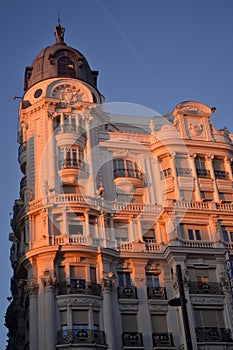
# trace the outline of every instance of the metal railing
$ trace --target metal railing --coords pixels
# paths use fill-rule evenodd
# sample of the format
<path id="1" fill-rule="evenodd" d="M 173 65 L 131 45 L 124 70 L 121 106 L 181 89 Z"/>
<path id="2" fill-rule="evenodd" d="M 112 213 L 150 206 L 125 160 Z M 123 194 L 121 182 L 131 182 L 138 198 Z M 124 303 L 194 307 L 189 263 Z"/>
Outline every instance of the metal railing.
<path id="1" fill-rule="evenodd" d="M 189 286 L 189 292 L 192 294 L 212 294 L 219 295 L 223 294 L 223 291 L 221 283 L 213 282 L 201 282 L 199 283 L 190 281 Z"/>
<path id="2" fill-rule="evenodd" d="M 167 169 L 162 170 L 160 174 L 161 179 L 168 178 L 166 177 L 171 177 L 172 175 L 172 173 L 171 168 L 167 168 Z"/>
<path id="3" fill-rule="evenodd" d="M 177 173 L 177 176 L 182 176 L 186 177 L 191 176 L 192 172 L 193 171 L 189 168 L 178 168 L 176 169 Z"/>
<path id="4" fill-rule="evenodd" d="M 62 125 L 58 125 L 58 126 L 54 128 L 55 133 L 69 133 L 84 134 L 86 132 L 85 129 L 79 126 L 68 124 L 64 124 Z"/>
<path id="5" fill-rule="evenodd" d="M 233 342 L 230 329 L 214 327 L 208 327 L 200 328 L 202 327 L 197 327 L 196 330 L 197 342 L 209 342 L 207 341 L 214 342 Z"/>
<path id="6" fill-rule="evenodd" d="M 153 347 L 172 347 L 174 346 L 173 337 L 172 333 L 160 332 L 154 332 L 152 333 Z"/>
<path id="7" fill-rule="evenodd" d="M 207 178 L 211 178 L 210 171 L 205 169 L 196 169 L 197 176 L 200 177 Z"/>
<path id="8" fill-rule="evenodd" d="M 105 338 L 105 334 L 103 331 L 87 329 L 79 330 L 72 329 L 70 330 L 62 330 L 58 331 L 58 345 L 67 344 L 76 344 L 80 343 L 91 344 L 106 345 Z"/>
<path id="9" fill-rule="evenodd" d="M 88 172 L 88 168 L 86 163 L 80 160 L 72 159 L 66 159 L 59 161 L 59 169 L 67 169 L 71 168 L 80 170 L 86 172 Z"/>
<path id="10" fill-rule="evenodd" d="M 123 346 L 135 347 L 142 346 L 143 346 L 143 344 L 142 333 L 136 332 L 123 332 L 122 335 L 122 342 Z"/>
<path id="11" fill-rule="evenodd" d="M 122 177 L 126 177 L 139 179 L 144 181 L 144 177 L 143 173 L 139 170 L 132 169 L 128 169 L 124 168 L 125 169 L 115 169 L 113 173 L 114 177 L 114 179 L 117 178 Z"/>
<path id="12" fill-rule="evenodd" d="M 77 279 L 71 279 L 70 283 L 66 282 L 67 281 L 57 283 L 57 293 L 58 295 L 77 294 L 92 295 L 97 296 L 101 296 L 102 292 L 102 288 L 100 284 L 95 283 Z"/>
<path id="13" fill-rule="evenodd" d="M 118 286 L 118 298 L 133 299 L 137 299 L 137 288 L 134 286 Z"/>
<path id="14" fill-rule="evenodd" d="M 229 178 L 229 173 L 225 171 L 215 170 L 214 169 L 215 178 L 218 179 L 228 180 Z"/>
<path id="15" fill-rule="evenodd" d="M 167 299 L 166 288 L 164 287 L 160 287 L 148 286 L 147 289 L 147 293 L 148 299 L 162 299 L 166 300 Z"/>

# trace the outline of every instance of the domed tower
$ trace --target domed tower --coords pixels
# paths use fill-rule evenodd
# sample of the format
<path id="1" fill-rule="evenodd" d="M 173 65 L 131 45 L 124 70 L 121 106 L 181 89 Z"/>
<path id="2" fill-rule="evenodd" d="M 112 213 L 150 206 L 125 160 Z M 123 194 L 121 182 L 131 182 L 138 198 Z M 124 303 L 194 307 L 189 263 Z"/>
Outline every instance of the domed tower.
<path id="1" fill-rule="evenodd" d="M 55 29 L 55 43 L 41 51 L 36 57 L 30 67 L 26 67 L 24 83 L 25 92 L 19 107 L 19 126 L 18 131 L 19 153 L 18 158 L 23 177 L 20 183 L 20 199 L 15 201 L 12 223 L 13 233 L 9 236 L 12 242 L 11 261 L 14 271 L 14 275 L 11 281 L 13 300 L 7 312 L 6 324 L 9 329 L 8 349 L 52 350 L 63 343 L 63 348 L 68 349 L 65 344 L 84 342 L 91 349 L 106 348 L 102 308 L 104 303 L 101 285 L 102 276 L 101 259 L 97 264 L 99 239 L 106 240 L 103 233 L 104 223 L 102 213 L 98 208 L 100 197 L 96 194 L 99 184 L 96 172 L 98 158 L 93 150 L 97 145 L 96 129 L 102 129 L 109 118 L 98 106 L 104 101 L 96 86 L 98 71 L 92 71 L 86 59 L 81 53 L 64 42 L 64 30 L 59 21 Z"/>

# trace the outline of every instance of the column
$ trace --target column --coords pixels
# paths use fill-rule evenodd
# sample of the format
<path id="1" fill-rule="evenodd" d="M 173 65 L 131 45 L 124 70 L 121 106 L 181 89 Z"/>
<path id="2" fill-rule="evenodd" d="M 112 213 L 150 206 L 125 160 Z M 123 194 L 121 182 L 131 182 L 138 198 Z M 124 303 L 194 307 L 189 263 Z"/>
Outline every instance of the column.
<path id="1" fill-rule="evenodd" d="M 118 350 L 116 347 L 115 335 L 115 331 L 113 315 L 112 298 L 112 286 L 114 281 L 113 277 L 107 275 L 105 276 L 104 276 L 102 280 L 103 296 L 103 307 L 104 329 L 106 338 L 106 342 L 109 350 Z"/>
<path id="2" fill-rule="evenodd" d="M 142 242 L 143 240 L 143 236 L 142 227 L 140 219 L 140 217 L 138 217 L 137 222 L 138 230 L 138 234 L 136 238 L 141 240 Z"/>
<path id="3" fill-rule="evenodd" d="M 213 165 L 212 161 L 214 158 L 214 157 L 212 154 L 211 156 L 207 156 L 206 158 L 208 163 L 208 167 L 209 167 L 211 177 L 213 180 L 214 196 L 215 202 L 219 202 L 220 201 L 218 189 L 215 177 Z"/>
<path id="4" fill-rule="evenodd" d="M 44 313 L 45 319 L 44 317 L 45 337 L 45 349 L 43 350 L 51 350 L 55 349 L 56 345 L 56 329 L 55 324 L 56 326 L 55 309 L 55 283 L 54 279 L 50 274 L 48 277 L 42 278 L 42 283 L 44 287 L 44 304 L 45 308 Z"/>
<path id="5" fill-rule="evenodd" d="M 231 164 L 231 159 L 227 157 L 224 158 L 224 163 L 226 171 L 227 173 L 228 171 L 229 177 L 229 178 L 232 182 L 233 178 Z"/>
<path id="6" fill-rule="evenodd" d="M 153 203 L 157 203 L 162 205 L 163 204 L 164 196 L 164 188 L 165 187 L 161 186 L 161 172 L 160 161 L 158 157 L 154 157 L 153 161 L 152 159 L 152 164 L 151 168 L 154 170 L 152 170 L 153 182 L 153 189 L 157 189 L 154 191 L 156 191 L 154 195 L 155 196 L 155 200 L 151 202 Z M 154 173 L 154 177 L 153 175 Z"/>
<path id="7" fill-rule="evenodd" d="M 84 233 L 89 243 L 90 237 L 89 222 L 89 215 L 87 210 L 84 214 L 85 218 L 85 231 Z"/>
<path id="8" fill-rule="evenodd" d="M 137 288 L 137 294 L 140 301 L 137 306 L 138 308 L 137 312 L 138 328 L 138 333 L 142 332 L 143 339 L 144 349 L 153 349 L 152 340 L 151 317 L 149 308 L 148 303 L 146 287 L 146 273 L 145 275 L 146 267 L 146 261 L 142 262 L 138 259 L 134 259 L 134 268 L 135 274 L 134 278 L 135 284 Z"/>
<path id="9" fill-rule="evenodd" d="M 48 119 L 48 133 L 47 151 L 47 156 L 46 163 L 48 174 L 47 172 L 48 178 L 48 191 L 47 195 L 52 194 L 52 196 L 55 192 L 56 177 L 55 168 L 55 153 L 56 155 L 55 148 L 54 140 L 53 123 L 53 119 L 49 118 L 51 119 Z"/>
<path id="10" fill-rule="evenodd" d="M 176 153 L 174 151 L 172 155 L 170 155 L 170 164 L 172 172 L 172 174 L 174 181 L 175 191 L 176 199 L 179 200 L 180 200 L 180 192 L 178 179 L 175 165 L 175 157 Z"/>
<path id="11" fill-rule="evenodd" d="M 87 193 L 91 196 L 95 196 L 95 184 L 94 167 L 94 163 L 93 165 L 94 160 L 94 156 L 93 151 L 94 153 L 94 148 L 92 143 L 93 133 L 91 127 L 91 117 L 90 115 L 86 115 L 88 113 L 86 112 L 85 112 L 86 122 L 86 126 L 85 124 L 87 137 L 86 150 L 87 157 L 86 161 L 89 166 L 89 177 L 88 181 L 89 193 Z"/>
<path id="12" fill-rule="evenodd" d="M 36 283 L 32 283 L 29 289 L 29 322 L 30 326 L 29 339 L 30 349 L 37 350 L 38 350 L 38 325 L 39 327 L 38 320 L 38 292 L 39 288 L 37 284 Z"/>
<path id="13" fill-rule="evenodd" d="M 129 224 L 128 237 L 128 241 L 131 242 L 135 240 L 133 226 L 133 220 L 131 216 L 129 219 Z"/>
<path id="14" fill-rule="evenodd" d="M 198 179 L 197 174 L 195 163 L 196 154 L 190 154 L 191 167 L 193 176 L 194 177 L 195 185 L 195 200 L 200 201 L 201 201 L 201 195 L 199 183 Z"/>

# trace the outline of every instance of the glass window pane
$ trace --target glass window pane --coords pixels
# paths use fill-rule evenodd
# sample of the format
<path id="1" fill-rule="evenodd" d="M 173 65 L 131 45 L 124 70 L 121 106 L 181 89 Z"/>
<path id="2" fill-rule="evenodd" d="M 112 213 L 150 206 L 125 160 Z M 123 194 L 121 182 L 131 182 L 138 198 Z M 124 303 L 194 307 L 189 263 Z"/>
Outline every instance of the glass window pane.
<path id="1" fill-rule="evenodd" d="M 155 332 L 167 332 L 167 328 L 166 315 L 162 314 L 153 314 L 151 315 L 152 331 Z"/>
<path id="2" fill-rule="evenodd" d="M 195 230 L 196 241 L 197 240 L 201 240 L 201 235 L 200 230 Z"/>
<path id="3" fill-rule="evenodd" d="M 136 332 L 138 331 L 137 324 L 137 315 L 135 314 L 123 314 L 121 315 L 122 319 L 122 326 L 123 332 Z"/>
<path id="4" fill-rule="evenodd" d="M 188 229 L 188 237 L 190 240 L 194 240 L 194 236 L 193 231 L 192 229 Z"/>
<path id="5" fill-rule="evenodd" d="M 225 230 L 223 230 L 223 238 L 225 242 L 229 242 L 228 232 Z"/>

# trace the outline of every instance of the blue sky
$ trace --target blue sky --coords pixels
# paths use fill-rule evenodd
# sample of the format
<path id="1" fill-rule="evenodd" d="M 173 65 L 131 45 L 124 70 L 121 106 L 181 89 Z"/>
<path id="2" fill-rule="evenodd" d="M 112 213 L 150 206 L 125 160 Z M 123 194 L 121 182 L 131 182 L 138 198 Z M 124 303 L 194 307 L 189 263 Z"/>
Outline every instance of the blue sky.
<path id="1" fill-rule="evenodd" d="M 108 102 L 125 102 L 137 104 L 150 108 L 162 114 L 170 113 L 177 103 L 187 100 L 194 100 L 217 108 L 212 118 L 214 126 L 218 129 L 227 126 L 233 133 L 232 118 L 233 71 L 233 0 L 147 0 L 143 1 L 127 0 L 70 0 L 64 1 L 58 0 L 42 1 L 24 0 L 0 0 L 1 56 L 0 73 L 2 85 L 0 105 L 1 109 L 0 148 L 2 165 L 0 186 L 1 202 L 1 244 L 0 263 L 2 267 L 0 295 L 0 348 L 4 350 L 6 329 L 3 325 L 5 311 L 8 304 L 6 297 L 10 295 L 9 288 L 9 279 L 11 275 L 8 235 L 11 230 L 9 226 L 14 199 L 18 197 L 19 183 L 22 176 L 17 163 L 17 124 L 18 100 L 12 101 L 12 95 L 22 96 L 23 90 L 24 69 L 31 64 L 37 53 L 43 48 L 54 43 L 53 29 L 56 24 L 59 10 L 62 24 L 66 28 L 65 37 L 67 44 L 76 48 L 84 54 L 92 68 L 100 71 L 98 87 Z"/>

